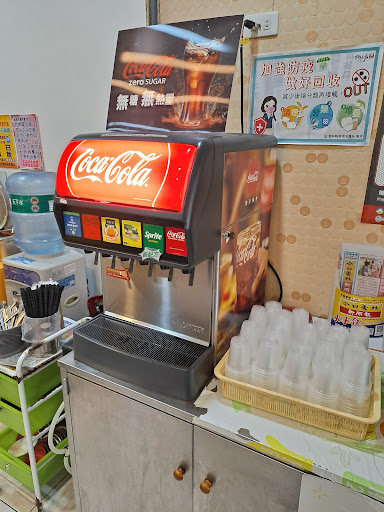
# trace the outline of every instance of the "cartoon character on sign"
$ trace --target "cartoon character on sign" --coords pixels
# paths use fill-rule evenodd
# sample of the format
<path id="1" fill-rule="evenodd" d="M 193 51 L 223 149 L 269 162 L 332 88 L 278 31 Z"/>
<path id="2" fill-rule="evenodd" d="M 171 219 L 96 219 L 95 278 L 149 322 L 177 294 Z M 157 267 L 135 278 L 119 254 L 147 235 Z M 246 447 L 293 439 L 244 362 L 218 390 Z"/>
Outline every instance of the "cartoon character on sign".
<path id="1" fill-rule="evenodd" d="M 353 104 L 343 104 L 339 110 L 337 114 L 337 122 L 346 132 L 352 131 L 357 129 L 363 119 L 363 111 L 365 108 L 365 104 L 362 100 L 358 100 Z"/>
<path id="2" fill-rule="evenodd" d="M 264 114 L 263 117 L 264 119 L 267 123 L 266 128 L 268 129 L 273 127 L 273 121 L 276 121 L 275 114 L 275 113 L 277 109 L 277 99 L 273 96 L 268 96 L 264 98 L 264 99 L 261 106 L 261 110 Z"/>
<path id="3" fill-rule="evenodd" d="M 281 107 L 281 117 L 283 126 L 288 129 L 293 129 L 297 128 L 300 124 L 304 116 L 304 110 L 309 106 L 302 106 L 300 102 L 295 105 L 291 105 L 287 107 Z"/>
<path id="4" fill-rule="evenodd" d="M 320 104 L 315 106 L 310 112 L 308 118 L 308 122 L 312 129 L 316 130 L 325 128 L 329 126 L 333 118 L 333 111 L 331 107 L 331 100 L 325 104 Z"/>

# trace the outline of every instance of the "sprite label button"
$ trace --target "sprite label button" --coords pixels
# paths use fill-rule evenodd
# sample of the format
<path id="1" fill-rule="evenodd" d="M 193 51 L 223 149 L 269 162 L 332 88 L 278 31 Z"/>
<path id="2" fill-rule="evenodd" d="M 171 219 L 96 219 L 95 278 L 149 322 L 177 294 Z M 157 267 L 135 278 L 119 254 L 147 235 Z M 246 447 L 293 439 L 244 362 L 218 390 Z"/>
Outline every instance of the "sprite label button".
<path id="1" fill-rule="evenodd" d="M 163 227 L 161 226 L 152 225 L 148 224 L 143 224 L 143 247 L 145 248 L 156 249 L 160 251 L 160 253 L 164 253 L 164 238 Z"/>

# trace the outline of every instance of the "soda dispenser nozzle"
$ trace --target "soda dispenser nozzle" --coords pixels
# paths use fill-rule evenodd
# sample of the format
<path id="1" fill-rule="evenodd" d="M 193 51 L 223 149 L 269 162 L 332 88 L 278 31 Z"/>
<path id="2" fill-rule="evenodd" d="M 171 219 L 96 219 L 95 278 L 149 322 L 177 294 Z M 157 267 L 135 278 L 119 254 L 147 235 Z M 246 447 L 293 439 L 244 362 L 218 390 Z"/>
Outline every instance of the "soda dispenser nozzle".
<path id="1" fill-rule="evenodd" d="M 102 258 L 106 258 L 111 256 L 110 255 L 105 253 L 103 253 L 101 254 Z"/>
<path id="2" fill-rule="evenodd" d="M 169 268 L 169 266 L 165 265 L 160 265 L 160 269 L 163 270 L 168 270 Z"/>
<path id="3" fill-rule="evenodd" d="M 188 285 L 191 286 L 193 286 L 194 278 L 195 268 L 193 268 L 190 272 L 190 276 Z"/>
<path id="4" fill-rule="evenodd" d="M 140 262 L 139 260 L 139 264 L 142 266 L 144 266 L 150 264 L 146 261 L 141 260 Z"/>

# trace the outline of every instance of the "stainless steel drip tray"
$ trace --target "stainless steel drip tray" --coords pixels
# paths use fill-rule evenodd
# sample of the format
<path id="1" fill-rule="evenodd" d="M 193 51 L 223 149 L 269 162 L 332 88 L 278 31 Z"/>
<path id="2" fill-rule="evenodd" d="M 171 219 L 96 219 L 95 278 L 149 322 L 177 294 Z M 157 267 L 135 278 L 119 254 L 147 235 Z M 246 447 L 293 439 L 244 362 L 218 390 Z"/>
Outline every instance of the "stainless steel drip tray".
<path id="1" fill-rule="evenodd" d="M 75 329 L 73 341 L 75 359 L 112 376 L 152 391 L 183 400 L 193 400 L 197 396 L 213 373 L 213 348 L 202 346 L 162 332 L 125 321 L 112 318 L 102 314 Z"/>

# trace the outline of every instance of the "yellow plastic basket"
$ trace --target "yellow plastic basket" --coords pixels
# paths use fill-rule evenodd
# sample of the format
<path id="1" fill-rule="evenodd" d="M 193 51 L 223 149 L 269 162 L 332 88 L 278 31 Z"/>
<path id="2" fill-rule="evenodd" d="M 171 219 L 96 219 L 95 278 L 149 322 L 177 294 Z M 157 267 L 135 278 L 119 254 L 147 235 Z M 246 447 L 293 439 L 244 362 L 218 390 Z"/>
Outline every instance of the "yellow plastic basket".
<path id="1" fill-rule="evenodd" d="M 228 351 L 217 365 L 214 372 L 216 377 L 221 381 L 222 394 L 225 398 L 249 405 L 249 406 L 309 425 L 356 440 L 361 440 L 365 438 L 369 425 L 377 423 L 381 416 L 381 375 L 380 360 L 377 355 L 372 355 L 372 388 L 371 399 L 368 418 L 364 418 L 351 415 L 294 398 L 225 377 L 225 362 L 228 357 Z"/>

